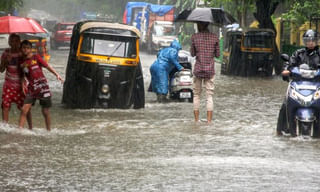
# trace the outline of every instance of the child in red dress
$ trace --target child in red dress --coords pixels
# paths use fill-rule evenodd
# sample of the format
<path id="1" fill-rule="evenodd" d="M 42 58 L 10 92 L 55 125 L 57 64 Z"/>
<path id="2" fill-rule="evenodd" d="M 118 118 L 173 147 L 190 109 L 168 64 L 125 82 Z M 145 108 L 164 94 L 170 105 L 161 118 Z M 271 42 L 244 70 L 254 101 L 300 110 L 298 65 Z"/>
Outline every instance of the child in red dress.
<path id="1" fill-rule="evenodd" d="M 33 103 L 38 99 L 42 108 L 42 113 L 44 117 L 47 130 L 49 131 L 51 130 L 50 126 L 51 120 L 49 110 L 52 104 L 51 99 L 51 94 L 47 80 L 43 73 L 42 68 L 43 67 L 45 68 L 55 75 L 59 81 L 63 82 L 63 81 L 59 74 L 47 63 L 38 55 L 34 55 L 32 52 L 32 45 L 30 41 L 24 40 L 21 44 L 21 49 L 24 56 L 21 65 L 22 70 L 24 75 L 28 82 L 28 87 L 26 93 L 26 97 L 24 101 L 24 104 L 22 108 L 19 123 L 19 128 L 23 128 L 26 118 L 27 113 L 30 109 Z"/>
<path id="2" fill-rule="evenodd" d="M 3 85 L 2 94 L 2 105 L 1 103 L 2 111 L 2 118 L 5 123 L 8 123 L 9 119 L 9 113 L 12 103 L 16 103 L 18 109 L 21 110 L 24 102 L 25 96 L 22 91 L 21 80 L 22 73 L 21 69 L 19 65 L 22 58 L 22 54 L 20 48 L 20 36 L 16 34 L 10 34 L 8 42 L 10 48 L 4 50 L 1 56 L 0 73 L 5 71 L 5 80 Z M 28 119 L 29 129 L 32 129 L 31 114 L 32 113 L 28 113 Z"/>

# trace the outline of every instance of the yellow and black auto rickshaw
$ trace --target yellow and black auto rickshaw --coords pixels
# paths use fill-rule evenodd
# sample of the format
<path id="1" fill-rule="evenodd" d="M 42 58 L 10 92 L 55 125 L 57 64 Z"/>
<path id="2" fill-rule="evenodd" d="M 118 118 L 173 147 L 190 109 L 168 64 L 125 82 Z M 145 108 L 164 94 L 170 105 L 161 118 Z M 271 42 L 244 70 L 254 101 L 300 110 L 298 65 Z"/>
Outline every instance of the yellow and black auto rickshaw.
<path id="1" fill-rule="evenodd" d="M 224 36 L 223 53 L 223 59 L 221 67 L 221 74 L 232 75 L 236 75 L 236 72 L 239 71 L 238 67 L 240 67 L 239 60 L 241 56 L 241 47 L 242 31 L 236 30 L 228 30 Z"/>
<path id="2" fill-rule="evenodd" d="M 221 74 L 244 76 L 271 76 L 273 73 L 273 69 L 278 66 L 279 61 L 275 43 L 274 44 L 275 35 L 273 30 L 267 29 L 251 29 L 246 32 L 236 31 L 228 31 L 225 36 L 224 50 L 223 57 L 223 61 L 221 69 Z"/>
<path id="3" fill-rule="evenodd" d="M 68 106 L 74 108 L 130 108 L 133 104 L 133 108 L 143 108 L 145 103 L 144 86 L 142 70 L 139 55 L 139 32 L 135 27 L 121 24 L 98 21 L 83 21 L 78 23 L 74 26 L 73 30 L 64 86 L 63 89 L 63 97 L 62 102 Z"/>

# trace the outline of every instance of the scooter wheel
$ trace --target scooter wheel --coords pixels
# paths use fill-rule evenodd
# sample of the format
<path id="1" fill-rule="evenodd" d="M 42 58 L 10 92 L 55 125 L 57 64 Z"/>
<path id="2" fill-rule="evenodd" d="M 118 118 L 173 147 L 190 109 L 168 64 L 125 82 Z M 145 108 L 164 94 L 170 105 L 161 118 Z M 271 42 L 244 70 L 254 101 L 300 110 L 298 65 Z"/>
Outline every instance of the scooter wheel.
<path id="1" fill-rule="evenodd" d="M 311 133 L 311 129 L 313 122 L 299 122 L 299 132 L 303 135 L 310 135 Z"/>

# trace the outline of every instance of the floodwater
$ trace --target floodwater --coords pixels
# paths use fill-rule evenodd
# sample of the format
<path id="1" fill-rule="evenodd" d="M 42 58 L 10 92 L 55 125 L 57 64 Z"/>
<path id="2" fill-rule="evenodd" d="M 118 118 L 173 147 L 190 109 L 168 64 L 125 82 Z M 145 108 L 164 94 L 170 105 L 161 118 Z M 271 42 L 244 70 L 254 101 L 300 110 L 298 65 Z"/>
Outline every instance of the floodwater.
<path id="1" fill-rule="evenodd" d="M 201 122 L 197 124 L 193 122 L 192 103 L 182 103 L 156 104 L 154 94 L 146 92 L 146 108 L 139 110 L 100 109 L 82 110 L 67 109 L 61 104 L 62 86 L 53 75 L 46 73 L 53 93 L 52 122 L 52 132 L 46 132 L 39 105 L 32 108 L 34 127 L 33 131 L 16 129 L 19 113 L 14 105 L 10 113 L 10 125 L 0 124 L 0 191 L 158 191 L 282 191 L 313 192 L 320 191 L 320 139 L 280 137 L 274 136 L 278 111 L 285 94 L 287 83 L 276 77 L 265 79 L 220 76 L 220 66 L 216 65 L 217 73 L 215 81 L 214 110 L 214 119 L 211 125 Z M 51 51 L 52 57 L 50 63 L 64 77 L 68 54 L 68 50 Z M 150 81 L 149 67 L 156 57 L 141 53 L 146 88 Z M 201 118 L 206 119 L 204 102 L 202 104 Z M 4 75 L 0 75 L 2 86 Z"/>

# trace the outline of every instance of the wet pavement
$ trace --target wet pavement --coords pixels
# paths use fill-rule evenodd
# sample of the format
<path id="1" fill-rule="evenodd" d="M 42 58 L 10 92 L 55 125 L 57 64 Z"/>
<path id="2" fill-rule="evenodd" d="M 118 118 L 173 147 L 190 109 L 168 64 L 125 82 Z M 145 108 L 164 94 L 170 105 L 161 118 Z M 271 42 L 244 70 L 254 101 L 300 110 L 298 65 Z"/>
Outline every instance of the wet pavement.
<path id="1" fill-rule="evenodd" d="M 320 139 L 280 137 L 274 136 L 278 111 L 286 91 L 287 84 L 278 77 L 264 78 L 251 78 L 231 77 L 220 75 L 220 65 L 216 65 L 214 105 L 214 119 L 212 124 L 208 126 L 205 122 L 193 123 L 192 103 L 171 102 L 167 104 L 157 104 L 155 94 L 146 92 L 146 108 L 139 110 L 101 109 L 79 110 L 65 108 L 61 103 L 62 86 L 53 75 L 46 72 L 53 93 L 52 122 L 52 132 L 46 132 L 39 105 L 35 106 L 32 110 L 35 129 L 32 131 L 16 129 L 19 113 L 14 105 L 10 113 L 10 125 L 0 124 L 0 191 L 182 191 L 300 191 L 312 192 L 320 191 L 320 162 Z M 68 48 L 52 52 L 51 64 L 64 78 L 68 54 Z M 141 58 L 145 81 L 145 87 L 149 86 L 150 78 L 149 67 L 156 57 L 142 53 Z M 202 98 L 201 119 L 205 119 L 205 104 Z M 0 83 L 2 86 L 4 74 L 0 74 Z"/>

